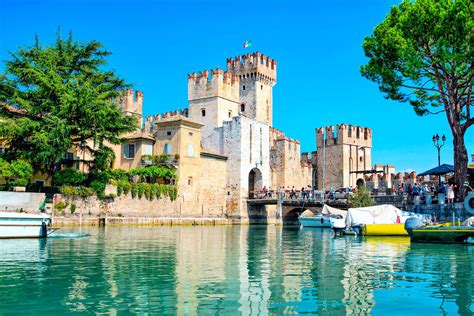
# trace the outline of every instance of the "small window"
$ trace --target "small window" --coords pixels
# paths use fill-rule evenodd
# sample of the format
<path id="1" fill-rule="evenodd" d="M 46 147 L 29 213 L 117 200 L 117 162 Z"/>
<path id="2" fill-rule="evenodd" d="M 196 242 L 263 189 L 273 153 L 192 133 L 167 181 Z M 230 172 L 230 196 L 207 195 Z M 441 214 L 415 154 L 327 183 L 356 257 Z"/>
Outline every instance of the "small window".
<path id="1" fill-rule="evenodd" d="M 150 144 L 146 144 L 145 147 L 145 154 L 148 155 L 152 155 L 152 145 Z"/>
<path id="2" fill-rule="evenodd" d="M 188 144 L 188 156 L 190 157 L 194 157 L 194 148 L 193 144 Z"/>
<path id="3" fill-rule="evenodd" d="M 189 132 L 189 136 L 193 137 L 191 136 L 193 136 L 193 132 Z"/>
<path id="4" fill-rule="evenodd" d="M 245 85 L 243 85 L 242 89 L 245 90 Z"/>
<path id="5" fill-rule="evenodd" d="M 44 187 L 45 181 L 43 180 L 35 180 L 35 184 L 40 187 Z"/>
<path id="6" fill-rule="evenodd" d="M 245 112 L 245 104 L 241 104 L 241 112 Z"/>
<path id="7" fill-rule="evenodd" d="M 68 160 L 74 160 L 74 154 L 71 152 L 67 152 L 65 156 L 65 159 Z"/>
<path id="8" fill-rule="evenodd" d="M 188 177 L 188 185 L 191 186 L 192 186 L 192 184 L 193 180 L 192 182 L 193 178 L 192 177 Z"/>
<path id="9" fill-rule="evenodd" d="M 359 159 L 360 161 L 361 163 L 363 161 L 363 157 L 361 155 Z"/>
<path id="10" fill-rule="evenodd" d="M 261 85 L 261 90 L 263 90 L 263 85 Z"/>
<path id="11" fill-rule="evenodd" d="M 125 144 L 124 147 L 124 157 L 128 159 L 133 159 L 135 155 L 135 144 Z"/>
<path id="12" fill-rule="evenodd" d="M 205 117 L 206 115 L 206 110 L 205 109 L 201 109 L 201 113 L 202 117 Z"/>
<path id="13" fill-rule="evenodd" d="M 164 146 L 164 154 L 171 154 L 172 152 L 172 145 L 170 143 L 166 143 Z"/>
<path id="14" fill-rule="evenodd" d="M 229 111 L 228 113 L 228 117 L 231 118 L 232 116 L 232 111 Z"/>
<path id="15" fill-rule="evenodd" d="M 171 135 L 171 131 L 167 131 L 167 136 L 170 136 Z"/>

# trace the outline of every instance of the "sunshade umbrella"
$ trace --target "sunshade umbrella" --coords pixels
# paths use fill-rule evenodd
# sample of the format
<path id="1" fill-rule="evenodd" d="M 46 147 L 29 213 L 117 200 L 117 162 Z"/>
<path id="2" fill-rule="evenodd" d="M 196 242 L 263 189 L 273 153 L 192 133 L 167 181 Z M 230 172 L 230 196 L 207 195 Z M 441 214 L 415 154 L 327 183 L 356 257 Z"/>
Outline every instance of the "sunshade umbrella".
<path id="1" fill-rule="evenodd" d="M 454 172 L 454 166 L 446 164 L 443 164 L 439 166 L 426 171 L 417 175 L 420 176 L 433 175 L 438 176 L 443 175 Z"/>

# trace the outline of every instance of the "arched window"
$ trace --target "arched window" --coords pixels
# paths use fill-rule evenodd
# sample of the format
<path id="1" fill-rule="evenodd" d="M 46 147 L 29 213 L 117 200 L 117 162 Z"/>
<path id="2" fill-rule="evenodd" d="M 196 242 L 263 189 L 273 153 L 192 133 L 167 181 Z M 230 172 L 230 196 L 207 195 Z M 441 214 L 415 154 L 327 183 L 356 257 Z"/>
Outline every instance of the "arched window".
<path id="1" fill-rule="evenodd" d="M 242 89 L 245 90 L 245 85 L 243 85 Z"/>
<path id="2" fill-rule="evenodd" d="M 241 112 L 245 112 L 245 104 L 241 104 Z"/>

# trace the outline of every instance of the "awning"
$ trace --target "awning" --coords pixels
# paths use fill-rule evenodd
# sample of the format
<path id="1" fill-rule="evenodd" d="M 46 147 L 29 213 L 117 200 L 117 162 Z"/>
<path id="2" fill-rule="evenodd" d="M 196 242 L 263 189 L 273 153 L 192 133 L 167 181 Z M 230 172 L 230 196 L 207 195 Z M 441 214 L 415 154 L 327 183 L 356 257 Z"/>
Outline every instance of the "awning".
<path id="1" fill-rule="evenodd" d="M 443 175 L 454 172 L 454 167 L 453 165 L 443 164 L 439 166 L 431 169 L 422 173 L 421 173 L 416 176 L 437 175 Z"/>

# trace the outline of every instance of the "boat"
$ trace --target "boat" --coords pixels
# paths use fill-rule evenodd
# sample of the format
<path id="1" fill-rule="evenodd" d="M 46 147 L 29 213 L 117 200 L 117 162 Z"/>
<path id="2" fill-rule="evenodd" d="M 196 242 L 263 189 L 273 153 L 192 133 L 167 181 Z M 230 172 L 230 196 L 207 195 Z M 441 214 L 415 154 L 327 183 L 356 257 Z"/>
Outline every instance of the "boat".
<path id="1" fill-rule="evenodd" d="M 463 244 L 472 244 L 474 240 L 474 226 L 453 226 L 449 223 L 425 226 L 415 218 L 409 218 L 405 224 L 405 228 L 409 234 L 412 242 L 429 243 Z"/>
<path id="2" fill-rule="evenodd" d="M 336 234 L 352 234 L 368 236 L 408 236 L 408 233 L 405 229 L 404 224 L 407 219 L 414 216 L 424 222 L 431 220 L 429 215 L 416 214 L 402 211 L 394 206 L 387 204 L 377 206 L 354 208 L 349 208 L 344 223 L 341 221 L 333 221 L 332 226 L 333 229 Z"/>
<path id="3" fill-rule="evenodd" d="M 298 219 L 300 223 L 303 227 L 319 227 L 330 228 L 331 226 L 330 217 L 326 215 L 318 214 L 319 215 L 309 216 L 300 216 Z"/>
<path id="4" fill-rule="evenodd" d="M 304 227 L 314 227 L 327 228 L 331 228 L 331 221 L 337 219 L 343 219 L 345 215 L 346 211 L 341 210 L 324 205 L 321 214 L 317 214 L 315 215 L 312 211 L 308 210 L 304 211 L 298 218 L 300 224 Z"/>
<path id="5" fill-rule="evenodd" d="M 36 214 L 28 213 L 6 212 L 0 212 L 0 238 L 44 238 L 55 229 L 50 228 L 51 220 L 49 215 L 42 213 Z"/>

